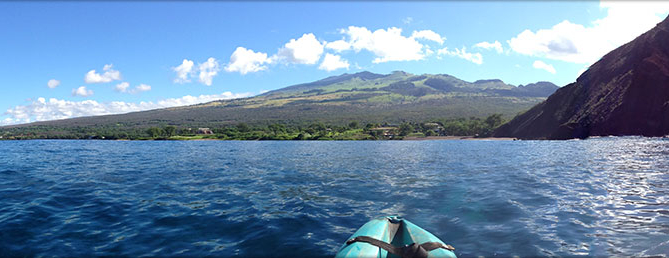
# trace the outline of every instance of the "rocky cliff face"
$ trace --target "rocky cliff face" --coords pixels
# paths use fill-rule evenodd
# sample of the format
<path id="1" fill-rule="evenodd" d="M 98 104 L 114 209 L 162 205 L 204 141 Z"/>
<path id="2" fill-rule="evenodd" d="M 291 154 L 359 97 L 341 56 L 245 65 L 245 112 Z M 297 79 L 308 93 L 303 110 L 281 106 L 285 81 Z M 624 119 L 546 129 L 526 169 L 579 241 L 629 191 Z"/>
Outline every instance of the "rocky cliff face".
<path id="1" fill-rule="evenodd" d="M 669 17 L 654 28 L 638 37 L 634 40 L 610 52 L 594 64 L 573 83 L 559 89 L 546 100 L 497 129 L 494 135 L 500 137 L 515 137 L 523 139 L 557 139 L 586 138 L 590 136 L 627 135 L 660 136 L 669 134 Z"/>

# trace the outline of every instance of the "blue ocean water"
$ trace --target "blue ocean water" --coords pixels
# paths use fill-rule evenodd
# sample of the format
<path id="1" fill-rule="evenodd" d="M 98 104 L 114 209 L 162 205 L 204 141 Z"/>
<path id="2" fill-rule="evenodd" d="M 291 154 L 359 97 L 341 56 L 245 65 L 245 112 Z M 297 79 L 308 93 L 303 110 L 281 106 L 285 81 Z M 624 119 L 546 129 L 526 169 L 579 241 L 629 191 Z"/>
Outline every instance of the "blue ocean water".
<path id="1" fill-rule="evenodd" d="M 370 219 L 385 215 L 400 215 L 431 232 L 453 246 L 458 256 L 666 256 L 669 251 L 669 141 L 664 139 L 627 137 L 568 141 L 375 141 L 353 142 L 291 141 L 64 141 L 55 140 L 0 141 L 0 256 L 239 256 L 243 257 L 290 256 L 332 256 L 355 230 Z"/>

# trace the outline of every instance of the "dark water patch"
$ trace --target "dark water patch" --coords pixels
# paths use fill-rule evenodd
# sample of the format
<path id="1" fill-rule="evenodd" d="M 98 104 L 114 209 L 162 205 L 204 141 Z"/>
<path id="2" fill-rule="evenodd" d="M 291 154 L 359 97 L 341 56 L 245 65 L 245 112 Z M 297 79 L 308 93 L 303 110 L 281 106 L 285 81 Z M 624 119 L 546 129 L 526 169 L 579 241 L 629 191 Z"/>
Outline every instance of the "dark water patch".
<path id="1" fill-rule="evenodd" d="M 1 170 L 0 172 L 0 175 L 5 176 L 12 176 L 20 174 L 20 172 L 15 170 L 9 169 L 5 170 Z"/>

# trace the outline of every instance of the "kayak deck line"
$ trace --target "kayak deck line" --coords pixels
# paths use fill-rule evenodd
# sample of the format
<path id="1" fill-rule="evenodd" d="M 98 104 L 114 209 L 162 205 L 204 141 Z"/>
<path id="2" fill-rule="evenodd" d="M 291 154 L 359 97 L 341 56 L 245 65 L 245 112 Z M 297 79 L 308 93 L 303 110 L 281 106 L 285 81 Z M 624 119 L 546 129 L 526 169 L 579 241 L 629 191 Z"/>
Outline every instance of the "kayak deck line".
<path id="1" fill-rule="evenodd" d="M 427 242 L 420 244 L 413 243 L 409 245 L 406 245 L 401 247 L 397 247 L 379 240 L 366 236 L 358 236 L 354 238 L 347 241 L 346 244 L 351 244 L 357 242 L 363 242 L 368 243 L 383 249 L 395 255 L 403 257 L 419 258 L 420 257 L 428 257 L 428 252 L 429 252 L 435 249 L 442 248 L 451 251 L 456 250 L 452 246 L 437 242 Z"/>
<path id="2" fill-rule="evenodd" d="M 455 258 L 453 251 L 455 248 L 446 244 L 429 232 L 398 216 L 388 216 L 374 219 L 366 223 L 351 236 L 340 249 L 335 257 L 379 257 L 383 258 L 387 257 L 418 258 L 425 258 L 442 257 Z"/>

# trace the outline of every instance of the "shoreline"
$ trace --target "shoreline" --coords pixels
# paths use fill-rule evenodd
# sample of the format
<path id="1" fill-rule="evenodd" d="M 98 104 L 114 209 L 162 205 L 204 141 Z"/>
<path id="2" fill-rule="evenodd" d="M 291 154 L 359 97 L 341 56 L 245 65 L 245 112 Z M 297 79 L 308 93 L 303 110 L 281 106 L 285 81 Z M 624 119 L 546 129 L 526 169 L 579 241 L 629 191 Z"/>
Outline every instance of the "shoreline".
<path id="1" fill-rule="evenodd" d="M 429 136 L 425 137 L 406 137 L 402 139 L 339 139 L 317 140 L 296 140 L 292 139 L 288 140 L 269 139 L 265 140 L 255 139 L 252 140 L 248 139 L 224 139 L 208 138 L 186 139 L 48 139 L 50 138 L 42 139 L 0 139 L 0 141 L 15 141 L 38 140 L 70 140 L 93 141 L 399 141 L 415 141 L 438 140 L 471 140 L 508 141 L 521 140 L 517 138 L 501 137 L 482 137 L 478 138 L 473 136 Z"/>
<path id="2" fill-rule="evenodd" d="M 509 141 L 518 140 L 517 138 L 501 137 L 482 137 L 478 138 L 473 136 L 427 136 L 425 137 L 406 137 L 401 140 L 405 140 L 413 141 L 434 140 L 486 140 L 505 141 Z"/>

